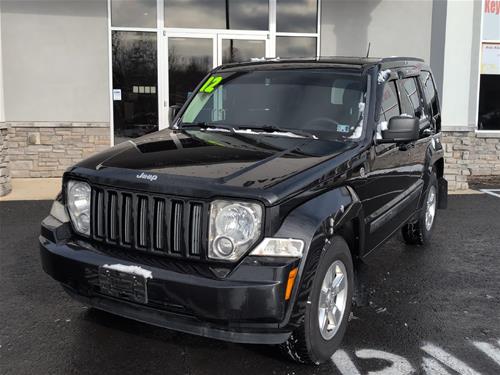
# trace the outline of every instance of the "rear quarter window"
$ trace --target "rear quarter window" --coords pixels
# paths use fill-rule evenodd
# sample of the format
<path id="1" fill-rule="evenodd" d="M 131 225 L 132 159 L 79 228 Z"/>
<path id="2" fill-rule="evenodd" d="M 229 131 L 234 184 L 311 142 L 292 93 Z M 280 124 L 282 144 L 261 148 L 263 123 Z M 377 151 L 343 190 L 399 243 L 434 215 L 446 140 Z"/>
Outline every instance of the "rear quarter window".
<path id="1" fill-rule="evenodd" d="M 421 71 L 420 78 L 419 77 L 424 93 L 424 99 L 427 107 L 429 107 L 432 112 L 433 117 L 439 113 L 439 109 L 436 90 L 431 73 L 428 71 Z"/>

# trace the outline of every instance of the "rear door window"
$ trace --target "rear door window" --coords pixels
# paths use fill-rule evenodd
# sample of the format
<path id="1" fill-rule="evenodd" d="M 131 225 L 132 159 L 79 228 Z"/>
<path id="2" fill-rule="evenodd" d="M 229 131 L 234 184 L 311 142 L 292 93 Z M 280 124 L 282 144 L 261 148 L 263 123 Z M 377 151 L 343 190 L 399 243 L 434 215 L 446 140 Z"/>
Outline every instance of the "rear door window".
<path id="1" fill-rule="evenodd" d="M 412 117 L 416 117 L 420 118 L 422 114 L 422 109 L 421 100 L 415 78 L 411 77 L 412 78 L 406 78 L 399 81 L 399 85 L 401 100 L 402 113 L 408 115 Z"/>

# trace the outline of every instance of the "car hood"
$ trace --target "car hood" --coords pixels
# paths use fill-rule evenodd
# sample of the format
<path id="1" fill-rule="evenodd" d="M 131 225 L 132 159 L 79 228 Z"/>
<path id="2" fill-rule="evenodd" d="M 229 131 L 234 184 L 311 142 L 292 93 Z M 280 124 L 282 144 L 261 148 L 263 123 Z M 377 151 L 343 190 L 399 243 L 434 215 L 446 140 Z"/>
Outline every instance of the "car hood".
<path id="1" fill-rule="evenodd" d="M 202 130 L 176 131 L 168 129 L 145 136 L 134 141 L 128 141 L 82 162 L 78 166 L 100 170 L 107 168 L 125 168 L 149 173 L 200 178 L 227 185 L 264 188 L 276 184 L 285 179 L 354 147 L 354 143 L 285 136 L 265 133 L 251 134 L 237 134 L 229 132 Z"/>

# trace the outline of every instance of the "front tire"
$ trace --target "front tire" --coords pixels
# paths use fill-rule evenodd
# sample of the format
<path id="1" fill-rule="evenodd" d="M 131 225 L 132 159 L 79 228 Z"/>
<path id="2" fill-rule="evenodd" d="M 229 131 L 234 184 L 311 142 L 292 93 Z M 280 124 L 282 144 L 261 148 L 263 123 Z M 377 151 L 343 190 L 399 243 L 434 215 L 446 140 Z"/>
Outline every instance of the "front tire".
<path id="1" fill-rule="evenodd" d="M 319 364 L 328 360 L 339 347 L 346 330 L 351 309 L 354 283 L 354 274 L 351 254 L 347 244 L 342 237 L 334 237 L 331 243 L 321 256 L 316 270 L 312 287 L 309 294 L 304 318 L 302 324 L 296 329 L 285 343 L 281 345 L 282 351 L 291 359 L 300 363 Z"/>
<path id="2" fill-rule="evenodd" d="M 419 215 L 418 220 L 414 223 L 408 223 L 402 227 L 402 233 L 404 241 L 408 244 L 413 245 L 427 245 L 430 241 L 435 222 L 435 218 L 438 205 L 438 184 L 436 174 L 432 173 L 429 180 L 429 186 L 425 195 L 423 206 Z"/>

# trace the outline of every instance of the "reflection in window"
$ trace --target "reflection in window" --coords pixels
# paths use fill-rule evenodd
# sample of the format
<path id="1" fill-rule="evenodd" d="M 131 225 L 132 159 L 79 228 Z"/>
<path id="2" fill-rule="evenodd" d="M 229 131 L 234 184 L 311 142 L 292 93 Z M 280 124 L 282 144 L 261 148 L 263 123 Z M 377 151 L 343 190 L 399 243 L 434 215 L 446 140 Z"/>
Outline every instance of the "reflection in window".
<path id="1" fill-rule="evenodd" d="M 400 112 L 397 93 L 394 81 L 391 81 L 385 84 L 384 89 L 383 96 L 381 104 L 380 121 L 389 121 L 390 118 L 400 115 Z"/>
<path id="2" fill-rule="evenodd" d="M 278 36 L 276 39 L 276 56 L 281 58 L 294 57 L 315 57 L 316 55 L 317 39 L 314 37 L 298 37 Z"/>
<path id="3" fill-rule="evenodd" d="M 112 26 L 119 27 L 132 27 L 157 28 L 157 4 L 156 0 L 137 0 L 133 1 L 127 0 L 111 0 L 111 18 Z"/>
<path id="4" fill-rule="evenodd" d="M 213 40 L 202 38 L 173 38 L 168 38 L 169 84 L 169 105 L 182 105 L 198 84 L 203 78 L 213 67 Z"/>
<path id="5" fill-rule="evenodd" d="M 119 143 L 125 139 L 137 137 L 158 130 L 157 66 L 157 42 L 156 33 L 148 32 L 134 32 L 112 31 L 112 54 L 113 88 L 114 96 L 113 107 L 115 143 Z"/>
<path id="6" fill-rule="evenodd" d="M 400 81 L 401 95 L 401 102 L 402 108 L 404 113 L 411 116 L 420 117 L 420 110 L 421 106 L 419 93 L 416 84 L 415 78 L 407 78 Z"/>
<path id="7" fill-rule="evenodd" d="M 165 0 L 165 27 L 192 28 L 227 29 L 255 30 L 268 30 L 269 26 L 269 1 L 267 0 Z"/>
<path id="8" fill-rule="evenodd" d="M 317 0 L 277 0 L 277 12 L 276 16 L 277 20 L 277 32 L 292 32 L 313 33 L 317 33 L 317 11 L 318 9 Z"/>
<path id="9" fill-rule="evenodd" d="M 434 84 L 432 76 L 429 71 L 421 71 L 420 78 L 421 83 L 424 91 L 424 97 L 426 105 L 427 114 L 434 117 L 439 115 L 439 108 L 437 95 Z"/>
<path id="10" fill-rule="evenodd" d="M 265 56 L 265 41 L 261 40 L 249 40 L 227 39 L 222 40 L 222 51 L 223 55 L 222 62 L 223 64 L 227 63 L 248 61 L 252 58 L 259 58 Z"/>

